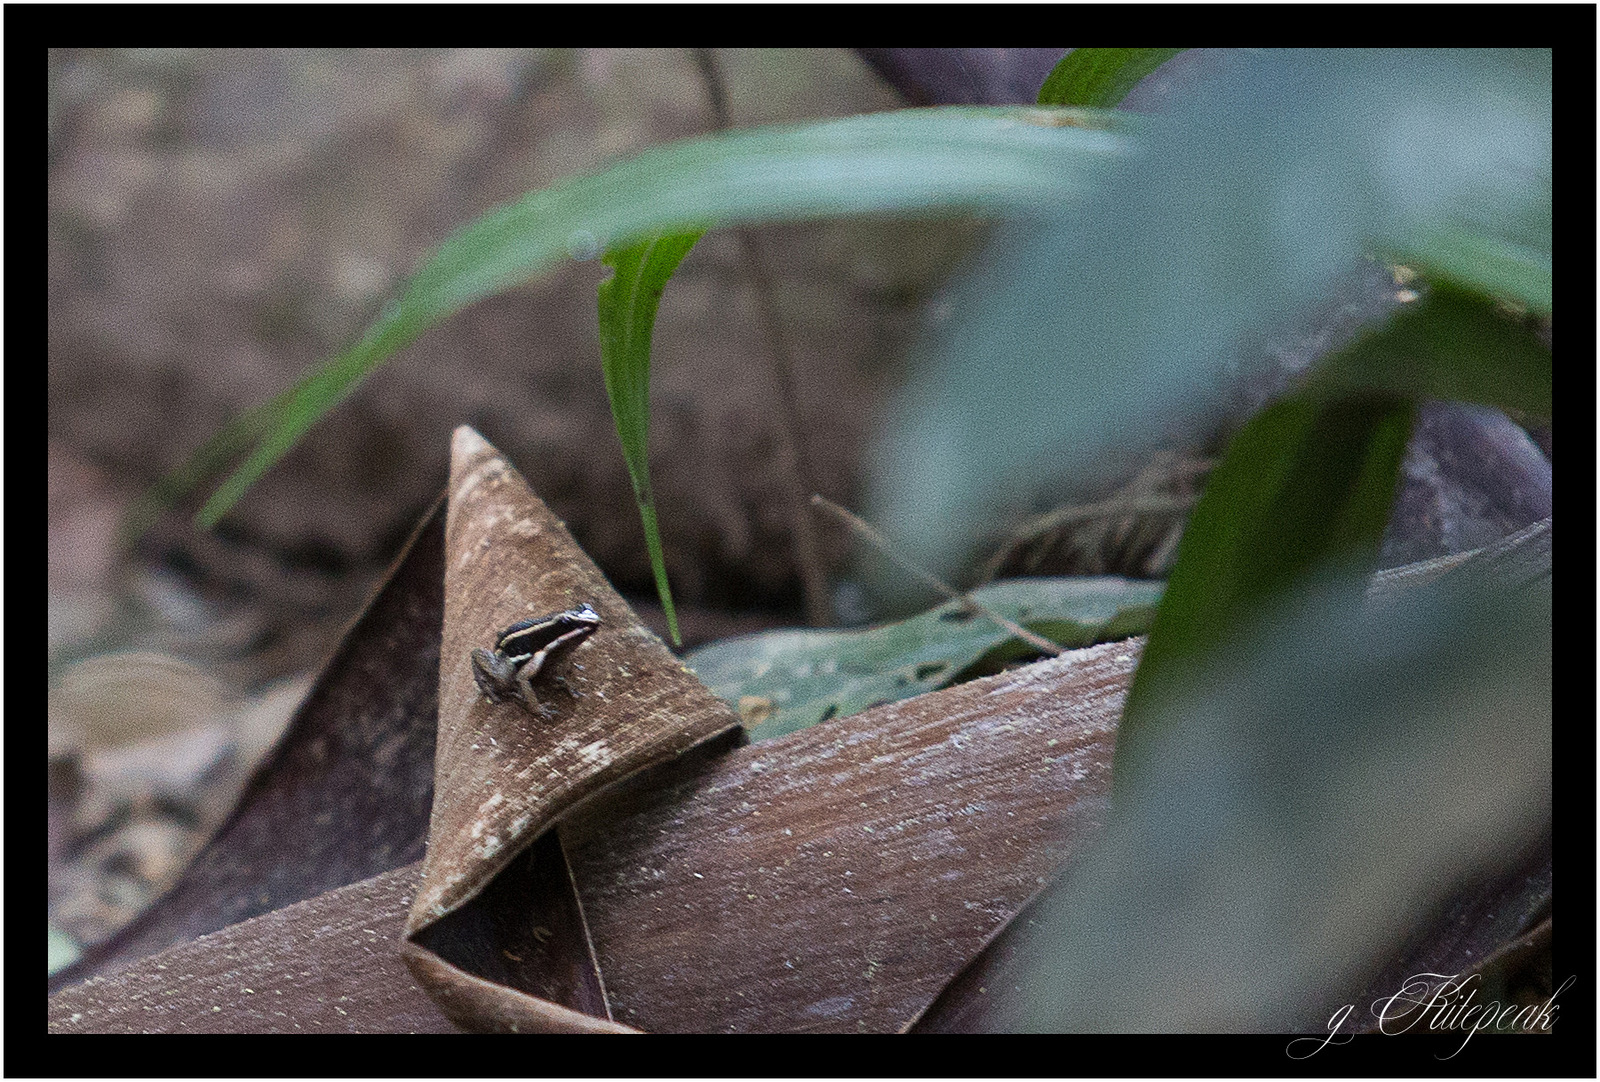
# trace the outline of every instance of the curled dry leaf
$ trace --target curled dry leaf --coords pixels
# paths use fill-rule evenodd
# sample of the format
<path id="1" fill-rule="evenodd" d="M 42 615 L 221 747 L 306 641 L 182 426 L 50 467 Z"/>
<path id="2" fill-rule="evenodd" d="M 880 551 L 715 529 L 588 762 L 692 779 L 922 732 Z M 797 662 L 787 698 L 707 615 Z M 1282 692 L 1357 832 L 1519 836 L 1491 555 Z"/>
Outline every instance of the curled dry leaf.
<path id="1" fill-rule="evenodd" d="M 558 843 L 540 852 L 541 875 L 518 866 L 519 880 L 540 893 L 533 909 L 570 935 L 533 937 L 537 922 L 520 921 L 510 946 L 503 943 L 489 913 L 464 913 L 562 814 L 607 785 L 739 725 L 738 716 L 699 682 L 642 623 L 516 470 L 472 429 L 462 426 L 454 435 L 445 543 L 444 626 L 439 675 L 440 703 L 434 803 L 422 884 L 410 910 L 404 952 L 408 965 L 452 1017 L 475 1028 L 531 1031 L 589 1025 L 539 994 L 546 987 L 568 989 L 582 1018 L 608 1019 L 598 972 L 582 963 L 589 950 L 581 912 Z M 601 616 L 601 628 L 571 654 L 567 696 L 552 691 L 554 715 L 545 721 L 512 700 L 494 704 L 477 688 L 470 654 L 494 646 L 498 632 L 518 621 L 574 608 L 588 603 Z"/>

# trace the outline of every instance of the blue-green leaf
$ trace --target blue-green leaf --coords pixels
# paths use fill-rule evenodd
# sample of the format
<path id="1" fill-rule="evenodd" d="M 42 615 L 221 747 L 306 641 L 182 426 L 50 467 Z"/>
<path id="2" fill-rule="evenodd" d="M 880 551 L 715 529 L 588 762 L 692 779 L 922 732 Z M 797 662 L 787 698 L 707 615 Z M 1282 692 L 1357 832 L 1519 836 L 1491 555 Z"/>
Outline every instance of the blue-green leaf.
<path id="1" fill-rule="evenodd" d="M 1390 262 L 1407 265 L 1431 279 L 1454 283 L 1460 287 L 1517 302 L 1536 315 L 1548 316 L 1552 313 L 1553 287 L 1552 253 L 1549 245 L 1532 246 L 1470 229 L 1459 227 L 1435 230 L 1420 238 L 1390 242 L 1383 254 Z"/>
<path id="2" fill-rule="evenodd" d="M 664 286 L 702 233 L 662 234 L 606 254 L 604 262 L 615 269 L 614 275 L 598 285 L 598 315 L 601 361 L 614 420 L 638 505 L 654 576 L 674 644 L 681 642 L 665 566 L 648 466 L 650 359 L 653 326 Z"/>
<path id="3" fill-rule="evenodd" d="M 55 927 L 53 923 L 47 923 L 47 973 L 53 974 L 71 964 L 81 955 L 81 949 L 74 939 Z"/>
<path id="4" fill-rule="evenodd" d="M 1396 314 L 1387 324 L 1364 335 L 1320 364 L 1306 384 L 1307 393 L 1325 398 L 1382 393 L 1420 400 L 1428 398 L 1466 401 L 1519 412 L 1533 419 L 1550 419 L 1553 391 L 1553 356 L 1532 333 L 1497 310 L 1488 298 L 1459 289 L 1448 282 L 1437 282 L 1424 299 Z"/>
<path id="5" fill-rule="evenodd" d="M 1551 388 L 1550 355 L 1530 334 L 1495 311 L 1489 300 L 1439 282 L 1426 299 L 1321 362 L 1300 394 L 1263 410 L 1236 437 L 1193 513 L 1126 704 L 1113 768 L 1119 790 L 1150 768 L 1148 749 L 1166 737 L 1152 730 L 1152 716 L 1180 717 L 1169 706 L 1202 693 L 1195 675 L 1212 667 L 1242 636 L 1253 634 L 1264 616 L 1313 574 L 1367 565 L 1376 554 L 1387 523 L 1415 404 L 1425 398 L 1458 398 L 1549 416 Z"/>
<path id="6" fill-rule="evenodd" d="M 869 477 L 866 516 L 889 535 L 906 540 L 908 557 L 945 577 L 957 577 L 991 528 L 1051 502 L 1092 500 L 1126 476 L 1126 468 L 1183 432 L 1205 432 L 1274 359 L 1269 345 L 1322 310 L 1371 254 L 1430 253 L 1460 281 L 1539 304 L 1535 278 L 1518 287 L 1520 266 L 1536 270 L 1549 256 L 1552 142 L 1548 54 L 1465 51 L 1297 50 L 1240 56 L 1226 73 L 1174 101 L 1172 113 L 1151 117 L 1140 139 L 1139 163 L 1110 177 L 1067 216 L 1002 226 L 971 273 L 948 290 L 941 317 L 913 353 L 914 376 L 891 405 Z M 1444 259 L 1450 237 L 1475 253 L 1499 253 L 1507 258 Z"/>
<path id="7" fill-rule="evenodd" d="M 740 709 L 755 739 L 768 739 L 881 704 L 941 688 L 978 663 L 993 664 L 1035 652 L 1000 626 L 954 600 L 913 618 L 880 627 L 860 630 L 784 630 L 721 641 L 692 652 L 685 659 L 712 691 Z M 1113 578 L 1011 579 L 972 591 L 973 599 L 1065 647 L 1080 647 L 1143 633 L 1161 595 L 1161 583 Z"/>
<path id="8" fill-rule="evenodd" d="M 1196 692 L 1159 720 L 1141 800 L 1116 806 L 1106 829 L 1007 931 L 990 957 L 983 1008 L 962 1016 L 967 1031 L 1320 1033 L 1345 1017 L 1344 1031 L 1370 1026 L 1387 1001 L 1354 998 L 1461 889 L 1522 867 L 1551 822 L 1553 641 L 1549 563 L 1543 575 L 1521 588 L 1481 587 L 1467 566 L 1421 588 L 1368 603 L 1358 582 L 1283 598 L 1271 621 L 1233 651 L 1216 656 Z M 1533 913 L 1503 913 L 1503 938 L 1516 936 Z M 1317 1049 L 1310 1039 L 1290 1047 L 1301 1056 Z M 1395 995 L 1409 972 L 1377 995 Z M 1453 1050 L 1471 1035 L 1469 1027 L 1453 1035 Z M 1172 995 L 1172 989 L 1203 989 L 1197 996 Z"/>

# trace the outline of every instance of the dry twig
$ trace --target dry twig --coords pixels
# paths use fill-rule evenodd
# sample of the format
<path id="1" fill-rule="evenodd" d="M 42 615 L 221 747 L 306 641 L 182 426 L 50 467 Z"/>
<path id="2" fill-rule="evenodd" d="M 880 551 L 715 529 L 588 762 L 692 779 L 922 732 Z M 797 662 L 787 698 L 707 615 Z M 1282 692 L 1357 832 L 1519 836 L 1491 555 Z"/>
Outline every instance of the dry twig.
<path id="1" fill-rule="evenodd" d="M 952 600 L 960 601 L 968 610 L 982 615 L 1037 649 L 1052 656 L 1058 656 L 1063 652 L 1063 648 L 977 601 L 970 596 L 952 588 L 930 572 L 916 564 L 902 554 L 872 526 L 846 509 L 818 494 L 812 494 L 811 505 L 830 511 L 855 533 L 908 573 Z"/>

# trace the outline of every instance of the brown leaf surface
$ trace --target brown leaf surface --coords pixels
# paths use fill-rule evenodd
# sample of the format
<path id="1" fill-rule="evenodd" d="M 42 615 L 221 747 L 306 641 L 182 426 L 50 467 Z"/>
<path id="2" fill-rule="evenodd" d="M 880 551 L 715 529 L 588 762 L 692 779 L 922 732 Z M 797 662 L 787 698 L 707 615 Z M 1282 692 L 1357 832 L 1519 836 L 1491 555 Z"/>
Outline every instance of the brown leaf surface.
<path id="1" fill-rule="evenodd" d="M 414 864 L 276 910 L 150 956 L 135 966 L 73 986 L 49 999 L 48 1033 L 274 1033 L 327 1032 L 460 1033 L 409 974 L 397 946 L 421 867 Z"/>
<path id="2" fill-rule="evenodd" d="M 411 909 L 403 951 L 414 972 L 452 1016 L 476 1028 L 523 1030 L 566 1028 L 536 993 L 556 987 L 573 997 L 570 1007 L 606 1018 L 599 973 L 573 978 L 588 950 L 583 918 L 568 875 L 538 889 L 535 911 L 568 932 L 552 949 L 530 953 L 525 892 L 499 892 L 466 910 L 562 814 L 616 780 L 738 726 L 738 717 L 709 691 L 642 623 L 515 469 L 473 430 L 463 425 L 455 432 L 445 541 L 444 628 L 439 674 L 440 704 L 434 805 L 421 887 Z M 537 719 L 515 702 L 491 703 L 477 690 L 469 655 L 516 621 L 590 603 L 604 620 L 600 630 L 574 652 L 566 679 L 575 695 L 548 693 L 560 707 L 552 721 Z M 560 869 L 559 852 L 551 852 L 541 866 Z M 503 965 L 507 952 L 528 958 L 525 964 Z"/>
<path id="3" fill-rule="evenodd" d="M 1104 825 L 1115 725 L 1138 654 L 1137 642 L 1121 642 L 1068 652 L 1060 657 L 731 751 L 710 763 L 684 762 L 643 776 L 562 826 L 616 1018 L 648 1030 L 696 1032 L 887 1032 L 906 1024 L 998 927 Z"/>
<path id="4" fill-rule="evenodd" d="M 615 1015 L 630 1025 L 663 1031 L 886 1031 L 902 1026 L 1055 868 L 1100 830 L 1107 802 L 1111 737 L 1137 653 L 1136 643 L 1096 647 L 754 745 L 728 749 L 726 737 L 640 774 L 585 805 L 560 825 Z M 357 1028 L 386 1032 L 419 1031 L 470 1009 L 474 1028 L 605 1028 L 605 1021 L 489 980 L 429 955 L 416 978 L 382 961 L 401 939 L 400 911 L 414 865 L 147 959 L 134 969 L 69 989 L 50 1000 L 52 1029 L 220 1032 L 266 988 L 336 999 Z M 530 981 L 558 966 L 508 973 L 531 958 L 526 944 L 561 939 L 529 882 L 550 851 L 548 834 L 453 916 L 477 924 L 478 959 L 509 951 L 488 978 Z M 168 974 L 193 971 L 205 994 L 166 994 L 166 1009 L 132 1014 L 118 1004 L 145 1004 L 174 987 Z M 208 955 L 272 958 L 270 966 L 250 970 L 247 996 Z M 422 980 L 453 997 L 440 1016 L 415 1007 Z M 372 930 L 366 941 L 317 933 L 341 910 L 340 925 Z M 255 1031 L 293 1028 L 247 1014 Z M 283 1016 L 303 1022 L 314 1007 L 305 1003 Z"/>

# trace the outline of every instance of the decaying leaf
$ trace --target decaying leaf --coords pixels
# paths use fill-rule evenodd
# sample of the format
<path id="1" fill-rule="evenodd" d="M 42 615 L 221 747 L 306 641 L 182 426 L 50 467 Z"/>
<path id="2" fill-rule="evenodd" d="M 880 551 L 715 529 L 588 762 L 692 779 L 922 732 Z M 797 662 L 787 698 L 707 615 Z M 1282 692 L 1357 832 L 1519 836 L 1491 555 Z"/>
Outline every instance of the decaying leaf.
<path id="1" fill-rule="evenodd" d="M 612 782 L 738 726 L 737 716 L 701 684 L 640 621 L 516 470 L 475 432 L 464 425 L 454 435 L 445 540 L 444 625 L 439 674 L 440 704 L 434 806 L 421 886 L 411 908 L 403 950 L 410 968 L 453 1018 L 478 1028 L 517 1030 L 569 1029 L 573 1022 L 538 993 L 556 986 L 573 994 L 573 1008 L 588 1018 L 605 1018 L 605 1000 L 597 971 L 571 978 L 574 966 L 583 971 L 588 937 L 559 845 L 546 854 L 546 874 L 528 876 L 520 886 L 539 885 L 531 912 L 569 932 L 552 943 L 532 941 L 525 908 L 508 946 L 494 927 L 494 883 L 556 819 Z M 570 689 L 549 721 L 535 716 L 517 702 L 489 702 L 475 683 L 470 656 L 474 648 L 493 646 L 499 631 L 520 620 L 578 607 L 590 604 L 603 620 L 600 630 L 574 652 L 566 680 Z M 505 966 L 506 950 L 527 957 Z"/>

